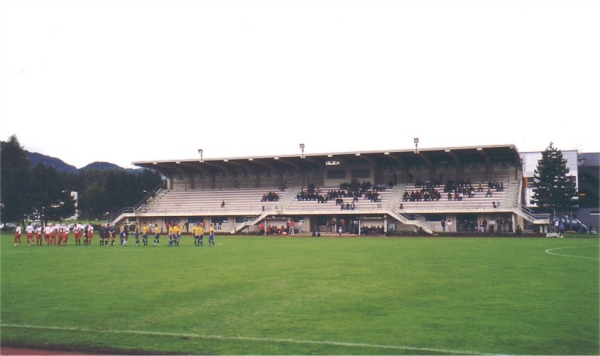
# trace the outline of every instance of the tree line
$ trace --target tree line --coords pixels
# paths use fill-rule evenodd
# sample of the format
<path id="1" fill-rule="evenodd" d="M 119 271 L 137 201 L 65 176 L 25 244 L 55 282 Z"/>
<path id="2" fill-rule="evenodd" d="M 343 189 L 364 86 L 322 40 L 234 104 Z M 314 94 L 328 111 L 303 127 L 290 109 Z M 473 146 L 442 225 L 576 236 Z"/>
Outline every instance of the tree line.
<path id="1" fill-rule="evenodd" d="M 1 155 L 1 173 L 0 200 L 1 218 L 3 222 L 13 222 L 23 224 L 27 221 L 41 221 L 44 225 L 51 221 L 61 221 L 77 214 L 79 220 L 103 220 L 124 207 L 133 206 L 156 187 L 163 184 L 163 177 L 153 170 L 142 169 L 131 172 L 117 169 L 103 170 L 92 169 L 74 172 L 59 172 L 53 167 L 39 163 L 32 167 L 23 148 L 14 134 L 7 142 L 2 142 Z M 71 194 L 77 191 L 77 203 Z"/>

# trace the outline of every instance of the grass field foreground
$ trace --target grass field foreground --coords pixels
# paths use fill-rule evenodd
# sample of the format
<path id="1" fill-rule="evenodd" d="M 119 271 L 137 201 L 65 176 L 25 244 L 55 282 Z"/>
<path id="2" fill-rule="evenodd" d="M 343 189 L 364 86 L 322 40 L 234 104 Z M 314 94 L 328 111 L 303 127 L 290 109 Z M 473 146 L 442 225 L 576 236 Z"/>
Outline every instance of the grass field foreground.
<path id="1" fill-rule="evenodd" d="M 127 353 L 136 351 L 187 354 L 595 354 L 600 352 L 599 331 L 599 246 L 597 237 L 556 239 L 536 238 L 335 238 L 217 237 L 215 247 L 195 247 L 190 236 L 184 236 L 180 247 L 155 246 L 99 246 L 97 240 L 90 246 L 35 246 L 13 246 L 11 234 L 1 236 L 1 340 L 3 344 L 38 345 L 98 350 L 111 349 Z"/>

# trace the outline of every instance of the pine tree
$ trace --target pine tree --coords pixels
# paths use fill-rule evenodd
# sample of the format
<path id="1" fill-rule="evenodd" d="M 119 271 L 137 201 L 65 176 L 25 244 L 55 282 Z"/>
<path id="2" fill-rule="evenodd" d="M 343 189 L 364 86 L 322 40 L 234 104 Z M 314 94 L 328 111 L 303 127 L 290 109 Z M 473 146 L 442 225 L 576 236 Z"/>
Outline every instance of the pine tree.
<path id="1" fill-rule="evenodd" d="M 28 193 L 32 180 L 30 164 L 24 149 L 19 142 L 16 135 L 12 135 L 7 142 L 2 142 L 1 147 L 1 184 L 0 188 L 1 204 L 1 217 L 4 222 L 9 222 L 22 223 L 27 215 L 32 212 L 30 197 Z"/>
<path id="2" fill-rule="evenodd" d="M 547 212 L 571 210 L 576 204 L 577 189 L 574 182 L 568 175 L 569 169 L 561 151 L 554 147 L 552 141 L 549 146 L 542 153 L 542 158 L 538 162 L 534 175 L 534 184 L 532 200 L 540 209 Z"/>

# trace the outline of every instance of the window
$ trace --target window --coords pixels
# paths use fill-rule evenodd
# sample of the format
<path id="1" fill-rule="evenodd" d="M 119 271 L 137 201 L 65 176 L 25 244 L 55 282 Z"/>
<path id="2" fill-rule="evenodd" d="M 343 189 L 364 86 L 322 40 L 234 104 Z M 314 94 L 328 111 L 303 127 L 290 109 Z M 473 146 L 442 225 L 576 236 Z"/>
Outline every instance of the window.
<path id="1" fill-rule="evenodd" d="M 330 179 L 344 179 L 346 178 L 346 174 L 345 170 L 331 170 L 327 172 L 327 178 Z"/>
<path id="2" fill-rule="evenodd" d="M 370 170 L 366 169 L 361 169 L 359 170 L 352 170 L 352 178 L 358 178 L 356 179 L 365 178 L 370 178 L 371 174 L 370 175 Z"/>

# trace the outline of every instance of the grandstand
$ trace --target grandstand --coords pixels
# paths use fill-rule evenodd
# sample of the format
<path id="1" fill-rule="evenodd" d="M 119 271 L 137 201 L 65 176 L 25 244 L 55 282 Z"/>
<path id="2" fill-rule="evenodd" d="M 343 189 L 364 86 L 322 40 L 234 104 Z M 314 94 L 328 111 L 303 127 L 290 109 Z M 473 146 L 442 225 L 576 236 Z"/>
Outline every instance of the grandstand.
<path id="1" fill-rule="evenodd" d="M 490 219 L 504 222 L 509 233 L 524 225 L 524 221 L 543 226 L 549 223 L 548 215 L 535 215 L 522 204 L 523 191 L 522 164 L 517 148 L 512 145 L 415 150 L 354 152 L 279 156 L 245 157 L 166 161 L 133 162 L 137 166 L 156 170 L 165 177 L 165 185 L 150 193 L 134 207 L 126 208 L 111 218 L 112 224 L 127 220 L 163 225 L 167 222 L 181 223 L 202 221 L 206 224 L 217 224 L 223 233 L 257 233 L 261 223 L 267 226 L 283 226 L 292 219 L 296 224 L 296 232 L 305 234 L 335 232 L 341 225 L 344 233 L 357 233 L 367 227 L 378 228 L 385 233 L 421 233 L 435 234 L 443 231 L 442 221 L 446 222 L 446 232 L 456 232 Z"/>

